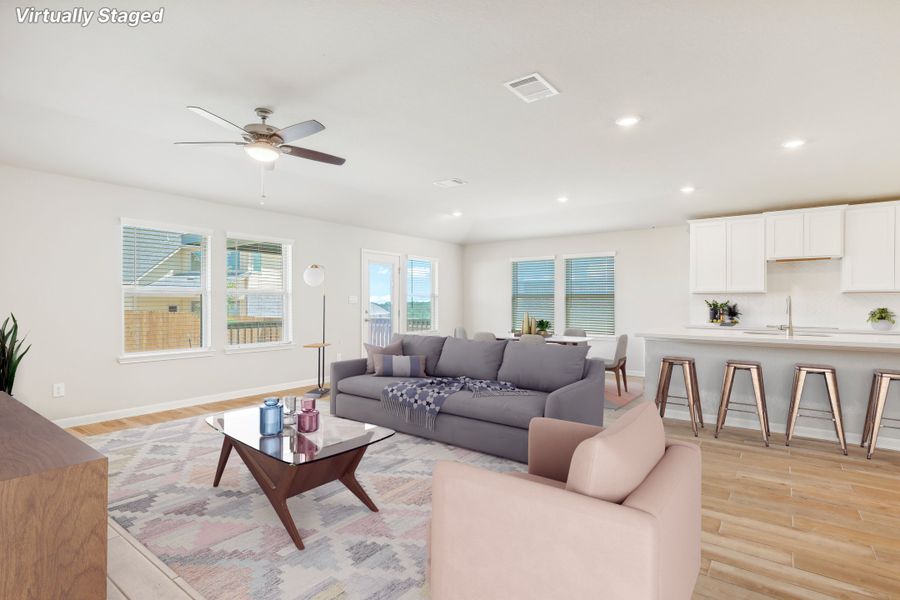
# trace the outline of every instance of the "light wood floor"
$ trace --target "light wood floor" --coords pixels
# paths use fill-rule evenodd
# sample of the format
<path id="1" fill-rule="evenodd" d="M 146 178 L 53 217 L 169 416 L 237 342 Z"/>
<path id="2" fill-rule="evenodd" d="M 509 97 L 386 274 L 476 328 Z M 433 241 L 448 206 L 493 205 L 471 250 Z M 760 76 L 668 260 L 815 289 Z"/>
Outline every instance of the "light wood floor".
<path id="1" fill-rule="evenodd" d="M 694 595 L 695 600 L 867 598 L 900 599 L 900 453 L 880 449 L 869 462 L 860 447 L 851 447 L 849 457 L 843 457 L 835 443 L 795 438 L 790 448 L 784 447 L 784 436 L 775 434 L 769 448 L 764 447 L 757 430 L 727 429 L 715 440 L 710 425 L 700 435 L 703 464 L 703 518 L 701 574 Z M 686 422 L 666 420 L 666 430 L 671 437 L 695 441 Z"/>
<path id="2" fill-rule="evenodd" d="M 684 421 L 666 420 L 667 433 L 672 437 L 699 442 L 703 457 L 703 505 L 702 564 L 694 600 L 727 600 L 869 598 L 900 600 L 900 453 L 880 449 L 869 462 L 859 447 L 851 447 L 850 457 L 841 455 L 835 443 L 796 438 L 791 448 L 784 447 L 782 435 L 774 434 L 770 449 L 763 446 L 757 430 L 726 429 L 717 441 L 709 424 L 697 441 Z M 72 428 L 78 435 L 92 435 L 258 403 L 261 397 L 252 397 Z M 304 389 L 279 392 L 270 395 L 299 394 Z"/>

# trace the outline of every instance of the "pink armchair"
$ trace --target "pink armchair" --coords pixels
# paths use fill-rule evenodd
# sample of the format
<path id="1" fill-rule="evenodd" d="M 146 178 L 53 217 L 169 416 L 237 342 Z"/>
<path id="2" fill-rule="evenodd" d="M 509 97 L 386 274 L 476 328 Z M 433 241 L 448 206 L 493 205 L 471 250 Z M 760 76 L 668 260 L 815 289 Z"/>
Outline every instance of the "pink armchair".
<path id="1" fill-rule="evenodd" d="M 433 509 L 430 538 L 430 587 L 433 600 L 482 600 L 488 598 L 642 600 L 690 600 L 700 567 L 701 495 L 700 449 L 692 444 L 665 440 L 662 423 L 651 402 L 627 412 L 607 429 L 561 420 L 534 418 L 529 427 L 529 473 L 497 473 L 458 463 L 442 462 L 435 467 L 433 483 Z"/>

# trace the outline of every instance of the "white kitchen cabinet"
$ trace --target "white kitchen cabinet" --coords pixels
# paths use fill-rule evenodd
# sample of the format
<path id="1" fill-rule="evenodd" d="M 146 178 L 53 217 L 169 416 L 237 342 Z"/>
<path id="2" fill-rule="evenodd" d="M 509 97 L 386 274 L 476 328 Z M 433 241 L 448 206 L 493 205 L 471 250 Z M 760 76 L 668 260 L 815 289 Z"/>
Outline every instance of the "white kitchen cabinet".
<path id="1" fill-rule="evenodd" d="M 761 216 L 726 219 L 727 240 L 726 291 L 731 292 L 766 292 L 765 219 Z"/>
<path id="2" fill-rule="evenodd" d="M 860 291 L 872 292 L 897 290 L 900 279 L 897 275 L 898 263 L 896 242 L 897 223 L 899 216 L 896 203 L 878 203 L 852 206 L 846 209 L 844 217 L 844 254 L 842 264 L 842 290 L 847 292 Z"/>
<path id="3" fill-rule="evenodd" d="M 838 258 L 843 256 L 844 220 L 845 206 L 840 206 L 805 210 L 804 216 L 803 256 L 808 258 L 821 257 L 829 257 Z"/>
<path id="4" fill-rule="evenodd" d="M 770 260 L 794 258 L 802 256 L 803 252 L 803 241 L 804 223 L 803 214 L 798 211 L 788 211 L 790 212 L 766 214 L 766 258 Z"/>
<path id="5" fill-rule="evenodd" d="M 718 292 L 725 291 L 726 285 L 726 242 L 727 234 L 725 220 L 691 221 L 690 228 L 690 262 L 691 292 Z"/>
<path id="6" fill-rule="evenodd" d="M 765 221 L 761 215 L 693 221 L 690 225 L 691 263 L 691 293 L 752 292 L 764 292 L 766 280 L 765 241 Z"/>
<path id="7" fill-rule="evenodd" d="M 843 225 L 844 213 L 846 206 L 835 206 L 766 213 L 766 259 L 771 260 L 822 258 L 842 258 L 844 248 L 843 239 Z"/>

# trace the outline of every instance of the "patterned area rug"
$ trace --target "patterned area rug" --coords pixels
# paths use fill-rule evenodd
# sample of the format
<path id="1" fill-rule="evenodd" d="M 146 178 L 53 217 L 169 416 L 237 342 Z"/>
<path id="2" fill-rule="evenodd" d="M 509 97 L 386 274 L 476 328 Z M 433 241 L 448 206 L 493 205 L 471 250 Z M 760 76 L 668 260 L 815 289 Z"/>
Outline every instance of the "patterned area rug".
<path id="1" fill-rule="evenodd" d="M 109 457 L 109 515 L 208 599 L 288 599 L 321 600 L 348 599 L 426 599 L 425 575 L 427 527 L 430 515 L 431 472 L 438 460 L 454 460 L 497 471 L 524 470 L 523 464 L 399 433 L 369 447 L 356 475 L 381 511 L 373 514 L 337 481 L 290 499 L 288 504 L 307 549 L 297 551 L 258 485 L 237 454 L 233 452 L 218 489 L 211 486 L 223 437 L 198 417 L 86 438 L 87 442 Z"/>

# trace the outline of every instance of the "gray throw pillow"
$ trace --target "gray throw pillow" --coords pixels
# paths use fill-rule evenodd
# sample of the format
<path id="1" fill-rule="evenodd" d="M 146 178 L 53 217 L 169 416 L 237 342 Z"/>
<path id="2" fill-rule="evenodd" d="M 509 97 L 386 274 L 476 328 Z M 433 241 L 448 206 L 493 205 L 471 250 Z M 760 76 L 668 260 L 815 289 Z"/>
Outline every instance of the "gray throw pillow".
<path id="1" fill-rule="evenodd" d="M 428 375 L 434 375 L 436 366 L 441 355 L 446 338 L 442 336 L 428 336 L 409 334 L 395 334 L 392 340 L 392 343 L 398 340 L 402 341 L 402 354 L 407 356 L 422 355 L 426 357 L 426 364 L 425 368 Z"/>
<path id="2" fill-rule="evenodd" d="M 426 356 L 402 356 L 383 354 L 374 354 L 375 377 L 426 377 L 425 370 Z"/>
<path id="3" fill-rule="evenodd" d="M 503 355 L 504 349 L 507 344 L 506 340 L 496 341 L 483 341 L 467 340 L 456 338 L 447 338 L 435 372 L 438 376 L 451 377 L 466 376 L 475 379 L 496 380 Z"/>
<path id="4" fill-rule="evenodd" d="M 584 374 L 585 362 L 589 346 L 562 346 L 555 344 L 530 344 L 519 341 L 512 341 L 507 345 L 498 375 L 499 380 L 511 383 L 517 387 L 546 392 L 551 392 L 582 379 Z"/>
<path id="5" fill-rule="evenodd" d="M 373 357 L 378 354 L 395 355 L 399 355 L 403 354 L 401 340 L 395 340 L 383 347 L 366 343 L 364 344 L 367 354 L 367 373 L 374 373 L 375 371 Z"/>

